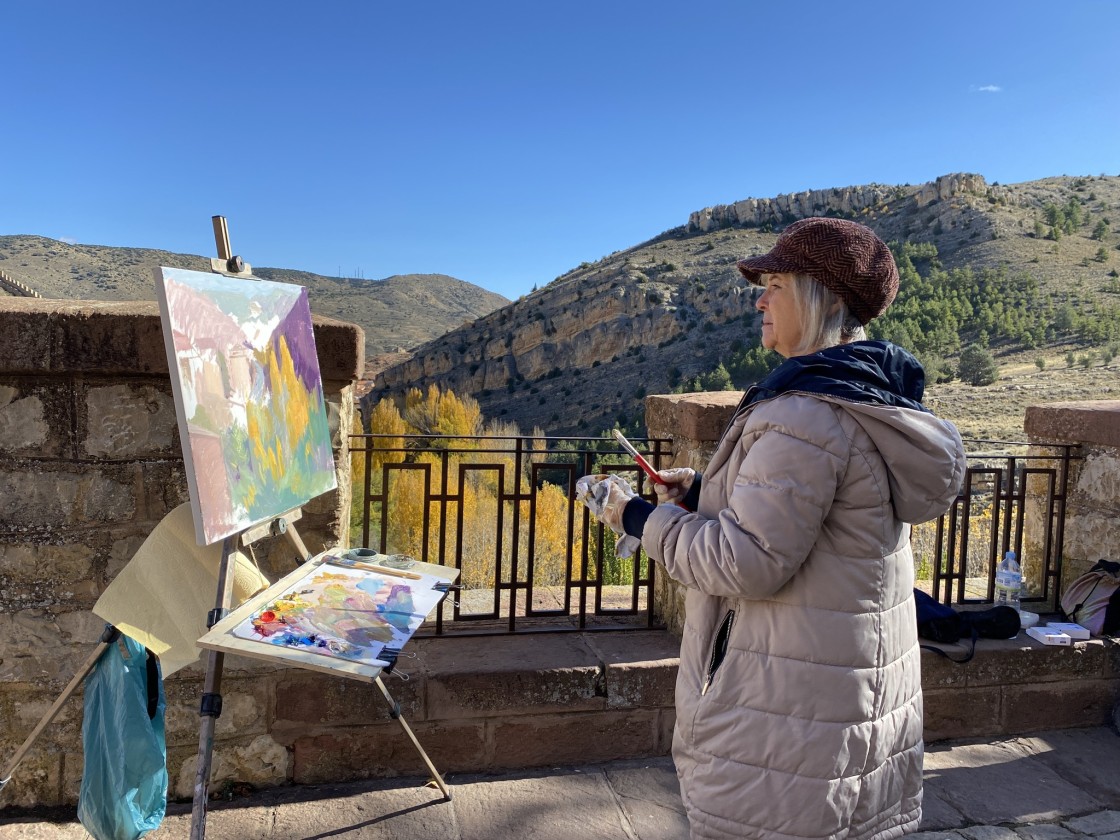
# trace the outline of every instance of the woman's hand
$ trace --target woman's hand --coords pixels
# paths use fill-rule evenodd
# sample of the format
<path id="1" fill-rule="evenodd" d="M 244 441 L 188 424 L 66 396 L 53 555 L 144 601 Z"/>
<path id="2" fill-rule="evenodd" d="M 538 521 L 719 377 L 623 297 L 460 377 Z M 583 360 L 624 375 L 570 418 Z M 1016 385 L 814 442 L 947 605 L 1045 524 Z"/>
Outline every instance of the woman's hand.
<path id="1" fill-rule="evenodd" d="M 624 509 L 631 499 L 637 495 L 625 480 L 620 479 L 616 482 L 611 482 L 599 517 L 602 522 L 609 527 L 617 534 L 624 534 L 622 517 Z"/>
<path id="2" fill-rule="evenodd" d="M 598 474 L 581 477 L 576 484 L 576 498 L 588 506 L 589 511 L 617 534 L 623 534 L 622 513 L 628 502 L 637 495 L 628 482 L 617 474 Z"/>
<path id="3" fill-rule="evenodd" d="M 673 503 L 677 502 L 684 498 L 694 482 L 696 474 L 695 470 L 685 467 L 680 468 L 672 468 L 658 471 L 659 482 L 654 482 L 654 488 L 658 504 Z"/>

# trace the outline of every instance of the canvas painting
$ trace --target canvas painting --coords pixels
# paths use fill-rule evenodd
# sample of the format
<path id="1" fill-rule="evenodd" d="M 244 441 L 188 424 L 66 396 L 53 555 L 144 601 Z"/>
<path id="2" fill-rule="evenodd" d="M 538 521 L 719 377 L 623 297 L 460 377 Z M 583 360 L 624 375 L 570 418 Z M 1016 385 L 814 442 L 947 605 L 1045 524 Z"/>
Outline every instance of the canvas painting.
<path id="1" fill-rule="evenodd" d="M 400 650 L 447 593 L 436 586 L 443 580 L 430 574 L 411 574 L 406 577 L 398 573 L 334 565 L 329 561 L 308 563 L 241 605 L 198 640 L 201 647 L 259 658 L 285 661 L 305 667 L 369 680 L 388 664 L 382 653 L 384 649 Z"/>
<path id="2" fill-rule="evenodd" d="M 156 270 L 158 295 L 198 544 L 208 545 L 287 512 L 336 487 L 336 476 L 306 288 L 294 285 L 163 267 Z"/>

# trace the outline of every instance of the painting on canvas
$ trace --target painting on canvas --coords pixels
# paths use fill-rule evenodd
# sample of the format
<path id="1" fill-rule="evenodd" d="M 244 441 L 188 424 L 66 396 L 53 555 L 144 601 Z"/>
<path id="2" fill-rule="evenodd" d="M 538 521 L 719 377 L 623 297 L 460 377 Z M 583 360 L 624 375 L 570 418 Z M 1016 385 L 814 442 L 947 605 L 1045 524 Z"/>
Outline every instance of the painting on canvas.
<path id="1" fill-rule="evenodd" d="M 291 510 L 336 487 L 335 470 L 306 288 L 300 286 L 162 267 L 156 270 L 158 295 L 198 543 L 207 545 Z"/>

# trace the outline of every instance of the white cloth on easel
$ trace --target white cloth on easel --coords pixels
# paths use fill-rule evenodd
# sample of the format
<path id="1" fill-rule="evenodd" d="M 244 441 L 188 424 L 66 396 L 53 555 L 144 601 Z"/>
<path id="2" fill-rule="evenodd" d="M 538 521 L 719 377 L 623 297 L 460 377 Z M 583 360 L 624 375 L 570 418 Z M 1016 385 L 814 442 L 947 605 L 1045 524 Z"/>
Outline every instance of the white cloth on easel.
<path id="1" fill-rule="evenodd" d="M 196 661 L 202 651 L 195 643 L 207 630 L 206 621 L 209 611 L 215 607 L 222 550 L 221 541 L 205 547 L 197 545 L 190 503 L 184 503 L 172 511 L 158 524 L 133 557 L 109 585 L 93 607 L 95 614 L 159 656 L 164 677 Z M 230 561 L 234 563 L 233 605 L 237 606 L 247 598 L 269 586 L 269 582 L 244 554 L 236 551 Z"/>

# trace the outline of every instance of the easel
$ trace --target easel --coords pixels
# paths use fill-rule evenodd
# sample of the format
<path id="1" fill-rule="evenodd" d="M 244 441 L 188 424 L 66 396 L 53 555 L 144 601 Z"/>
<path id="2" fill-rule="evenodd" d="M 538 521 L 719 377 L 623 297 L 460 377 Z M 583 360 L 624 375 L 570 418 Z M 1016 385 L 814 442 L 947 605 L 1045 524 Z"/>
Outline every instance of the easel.
<path id="1" fill-rule="evenodd" d="M 208 650 L 206 672 L 200 709 L 201 720 L 197 770 L 193 794 L 191 840 L 203 840 L 205 835 L 206 814 L 216 721 L 222 710 L 221 681 L 225 653 Z M 223 539 L 215 609 L 208 614 L 207 626 L 212 627 L 231 611 L 233 596 L 233 557 L 239 542 L 247 546 L 267 536 L 283 535 L 293 546 L 302 564 L 312 558 L 293 524 L 300 516 L 300 511 L 296 510 Z M 210 260 L 213 271 L 229 276 L 253 279 L 250 266 L 239 256 L 233 256 L 225 217 L 213 216 L 212 221 L 219 258 Z M 379 674 L 374 681 L 390 708 L 390 716 L 398 722 L 413 744 L 446 799 L 451 800 L 450 790 L 400 712 L 400 705 L 392 698 Z"/>

